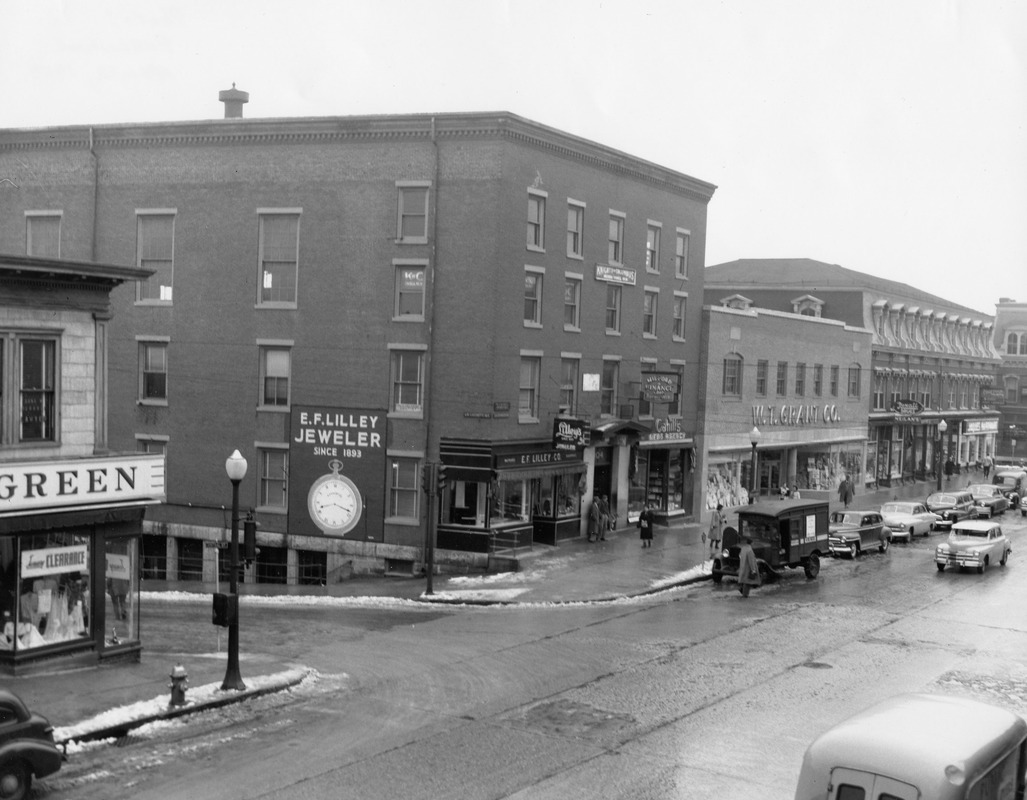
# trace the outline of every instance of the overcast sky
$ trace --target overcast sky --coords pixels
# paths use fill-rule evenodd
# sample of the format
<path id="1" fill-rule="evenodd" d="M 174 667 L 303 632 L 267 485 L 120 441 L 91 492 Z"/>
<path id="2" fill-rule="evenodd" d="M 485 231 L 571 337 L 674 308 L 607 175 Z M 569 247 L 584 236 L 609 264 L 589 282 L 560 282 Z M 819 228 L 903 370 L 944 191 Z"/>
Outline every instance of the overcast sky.
<path id="1" fill-rule="evenodd" d="M 325 0 L 0 0 L 0 128 L 222 118 L 218 92 L 235 84 L 251 94 L 245 117 L 504 110 L 616 148 L 719 186 L 709 206 L 707 265 L 743 258 L 810 258 L 901 281 L 991 315 L 1000 296 L 1027 301 L 1027 5 L 1020 0 Z"/>

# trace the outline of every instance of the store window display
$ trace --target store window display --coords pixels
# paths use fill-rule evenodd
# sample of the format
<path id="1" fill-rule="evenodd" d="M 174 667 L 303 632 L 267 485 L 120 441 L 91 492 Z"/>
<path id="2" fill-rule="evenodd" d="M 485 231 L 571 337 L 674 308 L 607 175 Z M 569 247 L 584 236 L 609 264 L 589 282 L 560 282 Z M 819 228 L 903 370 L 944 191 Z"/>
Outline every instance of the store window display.
<path id="1" fill-rule="evenodd" d="M 2 553 L 4 582 L 3 601 L 4 626 L 0 640 L 0 650 L 26 650 L 89 636 L 89 583 L 90 541 L 88 537 L 65 533 L 48 533 L 22 538 L 16 559 L 14 539 L 3 541 Z"/>
<path id="2" fill-rule="evenodd" d="M 740 465 L 738 461 L 725 461 L 712 463 L 708 467 L 707 472 L 705 505 L 708 510 L 716 509 L 719 504 L 726 508 L 741 506 L 749 504 L 749 491 L 742 483 L 739 476 L 740 470 Z"/>
<path id="3" fill-rule="evenodd" d="M 139 540 L 135 537 L 109 538 L 106 543 L 105 564 L 105 584 L 108 602 L 106 613 L 106 621 L 105 638 L 108 646 L 138 639 L 138 597 L 135 565 L 139 562 L 137 557 Z"/>

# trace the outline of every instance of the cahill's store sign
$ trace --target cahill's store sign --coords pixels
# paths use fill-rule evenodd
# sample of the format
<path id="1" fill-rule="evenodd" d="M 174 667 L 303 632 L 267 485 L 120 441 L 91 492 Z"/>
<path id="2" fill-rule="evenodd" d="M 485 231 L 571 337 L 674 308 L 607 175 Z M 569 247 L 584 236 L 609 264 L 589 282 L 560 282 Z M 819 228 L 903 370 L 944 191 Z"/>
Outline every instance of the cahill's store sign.
<path id="1" fill-rule="evenodd" d="M 294 406 L 292 410 L 289 458 L 288 533 L 294 535 L 319 535 L 381 541 L 383 536 L 385 477 L 386 412 L 382 409 L 357 409 L 314 406 Z"/>

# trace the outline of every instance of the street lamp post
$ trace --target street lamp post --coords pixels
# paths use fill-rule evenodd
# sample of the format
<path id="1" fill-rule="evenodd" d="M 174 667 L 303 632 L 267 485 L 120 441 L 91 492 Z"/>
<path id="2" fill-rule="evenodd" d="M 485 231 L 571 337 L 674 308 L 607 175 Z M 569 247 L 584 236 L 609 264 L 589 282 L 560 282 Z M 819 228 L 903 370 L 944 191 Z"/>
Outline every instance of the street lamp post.
<path id="1" fill-rule="evenodd" d="M 755 425 L 749 434 L 752 449 L 751 462 L 751 477 L 750 496 L 749 500 L 750 504 L 755 502 L 757 483 L 756 471 L 757 467 L 757 445 L 761 437 L 761 433 Z"/>
<path id="2" fill-rule="evenodd" d="M 239 552 L 238 536 L 239 524 L 239 486 L 247 471 L 247 461 L 236 449 L 225 463 L 225 470 L 233 486 L 231 521 L 231 537 L 229 555 L 230 568 L 229 579 L 229 599 L 233 612 L 229 618 L 228 658 L 225 676 L 221 690 L 244 690 L 246 687 L 241 677 L 239 666 L 238 584 Z"/>
<path id="3" fill-rule="evenodd" d="M 938 433 L 937 458 L 937 467 L 936 471 L 937 491 L 941 491 L 942 485 L 942 473 L 944 465 L 943 460 L 943 452 L 942 447 L 944 439 L 944 435 L 948 427 L 946 421 L 942 418 L 937 427 Z"/>

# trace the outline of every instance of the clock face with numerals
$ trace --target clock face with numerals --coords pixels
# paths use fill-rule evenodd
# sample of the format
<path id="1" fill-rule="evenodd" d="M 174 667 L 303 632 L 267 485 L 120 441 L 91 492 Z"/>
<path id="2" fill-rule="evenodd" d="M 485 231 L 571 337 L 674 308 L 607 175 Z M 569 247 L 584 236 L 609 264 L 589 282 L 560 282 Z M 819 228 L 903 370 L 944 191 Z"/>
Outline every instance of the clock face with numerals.
<path id="1" fill-rule="evenodd" d="M 312 485 L 308 494 L 308 510 L 314 523 L 325 533 L 343 534 L 353 529 L 361 517 L 363 504 L 361 495 L 357 487 L 347 476 L 339 474 L 342 463 L 334 459 L 329 464 L 332 472 L 317 479 Z"/>

